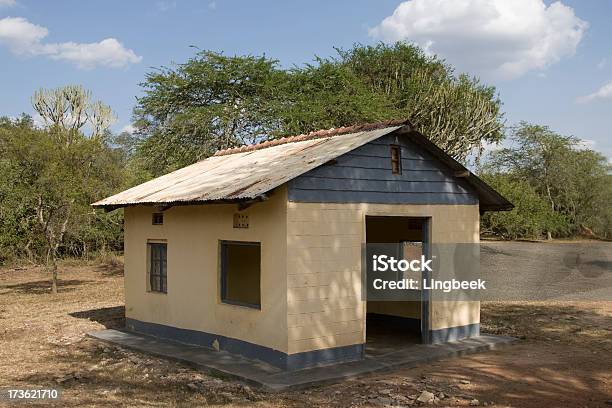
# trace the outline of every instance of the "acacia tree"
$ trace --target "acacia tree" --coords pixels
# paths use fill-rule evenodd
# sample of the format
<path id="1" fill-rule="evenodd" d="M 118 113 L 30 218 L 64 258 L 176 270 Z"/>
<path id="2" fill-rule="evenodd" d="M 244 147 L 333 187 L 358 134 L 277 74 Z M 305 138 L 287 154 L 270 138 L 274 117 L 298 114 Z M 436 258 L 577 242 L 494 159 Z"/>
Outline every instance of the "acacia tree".
<path id="1" fill-rule="evenodd" d="M 185 63 L 160 69 L 148 74 L 142 85 L 145 95 L 138 100 L 134 115 L 138 143 L 137 156 L 147 171 L 156 176 L 213 154 L 215 150 L 264 139 L 298 134 L 320 129 L 389 119 L 408 118 L 420 130 L 458 159 L 464 160 L 470 152 L 479 151 L 482 141 L 495 142 L 502 138 L 502 118 L 499 101 L 493 89 L 465 76 L 454 76 L 452 69 L 436 58 L 427 56 L 417 47 L 403 43 L 390 46 L 381 44 L 374 47 L 358 45 L 349 50 L 338 50 L 338 55 L 332 58 L 315 58 L 314 63 L 288 69 L 280 68 L 277 61 L 265 57 L 239 56 L 228 57 L 211 51 L 201 51 Z"/>
<path id="2" fill-rule="evenodd" d="M 383 95 L 394 109 L 383 106 L 386 119 L 390 115 L 407 118 L 423 133 L 448 153 L 462 161 L 471 153 L 482 153 L 482 142 L 499 142 L 503 137 L 503 116 L 501 112 L 501 102 L 496 93 L 494 87 L 482 84 L 478 79 L 465 74 L 455 75 L 452 67 L 436 57 L 427 55 L 418 46 L 402 42 L 389 45 L 381 43 L 374 46 L 357 45 L 347 50 L 337 49 L 338 57 L 331 60 L 337 64 L 348 67 L 372 92 Z"/>
<path id="3" fill-rule="evenodd" d="M 261 57 L 231 57 L 203 50 L 185 63 L 169 68 L 162 68 L 146 75 L 146 81 L 142 85 L 145 95 L 139 99 L 135 114 L 136 137 L 145 136 L 142 141 L 137 159 L 142 161 L 145 167 L 155 175 L 187 165 L 210 155 L 219 149 L 257 141 L 272 129 L 278 126 L 270 109 L 283 73 L 276 66 L 276 61 Z"/>
<path id="4" fill-rule="evenodd" d="M 550 210 L 563 218 L 563 225 L 556 224 L 557 228 L 549 228 L 546 232 L 549 239 L 553 235 L 568 235 L 578 233 L 588 229 L 604 237 L 612 236 L 612 182 L 611 167 L 604 156 L 592 150 L 584 148 L 577 137 L 561 135 L 544 126 L 523 122 L 511 129 L 511 146 L 493 152 L 484 167 L 486 173 L 502 174 L 514 182 L 521 181 L 527 182 L 547 204 Z"/>

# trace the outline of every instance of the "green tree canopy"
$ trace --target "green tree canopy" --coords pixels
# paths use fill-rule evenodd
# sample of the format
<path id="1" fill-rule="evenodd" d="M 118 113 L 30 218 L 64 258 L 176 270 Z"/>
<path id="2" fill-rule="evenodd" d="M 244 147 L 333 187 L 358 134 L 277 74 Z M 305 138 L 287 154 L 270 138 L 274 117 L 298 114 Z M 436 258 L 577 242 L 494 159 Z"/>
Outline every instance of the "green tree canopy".
<path id="1" fill-rule="evenodd" d="M 484 167 L 485 173 L 502 174 L 513 183 L 527 183 L 547 204 L 550 210 L 563 217 L 565 226 L 548 229 L 552 234 L 567 235 L 579 233 L 588 228 L 603 237 L 612 237 L 612 181 L 611 168 L 604 155 L 582 146 L 578 138 L 558 134 L 547 127 L 523 122 L 511 130 L 510 146 L 493 152 Z M 511 223 L 510 217 L 506 222 Z"/>
<path id="2" fill-rule="evenodd" d="M 456 76 L 452 67 L 435 57 L 427 55 L 415 45 L 399 42 L 392 45 L 379 44 L 375 46 L 356 46 L 348 50 L 338 50 L 338 58 L 333 59 L 337 64 L 347 67 L 376 94 L 382 94 L 387 102 L 391 102 L 392 110 L 387 106 L 381 106 L 381 113 L 384 118 L 399 117 L 408 118 L 418 129 L 451 155 L 462 160 L 475 149 L 479 151 L 483 142 L 498 142 L 503 138 L 502 125 L 501 102 L 496 95 L 494 87 L 481 84 L 477 78 L 472 78 L 464 74 Z"/>
<path id="3" fill-rule="evenodd" d="M 559 236 L 567 233 L 567 223 L 564 217 L 551 209 L 545 198 L 539 195 L 529 182 L 503 174 L 497 174 L 484 174 L 483 179 L 514 204 L 515 208 L 509 212 L 486 212 L 481 218 L 481 233 L 487 235 L 495 235 L 505 239 L 532 238 L 541 238 L 547 231 Z"/>
<path id="4" fill-rule="evenodd" d="M 218 149 L 256 141 L 278 125 L 271 111 L 277 89 L 282 84 L 284 73 L 277 68 L 275 61 L 262 57 L 228 57 L 204 50 L 185 63 L 171 68 L 163 68 L 148 74 L 143 85 L 145 96 L 139 99 L 135 112 L 135 124 L 142 139 L 138 155 L 145 168 L 155 175 L 190 164 L 213 153 Z"/>
<path id="5" fill-rule="evenodd" d="M 86 256 L 89 251 L 104 248 L 121 248 L 121 214 L 108 214 L 91 209 L 90 203 L 110 194 L 120 188 L 123 182 L 122 155 L 98 138 L 89 138 L 76 131 L 61 129 L 54 126 L 48 129 L 36 129 L 29 118 L 25 117 L 15 121 L 0 118 L 0 172 L 3 176 L 0 182 L 0 262 L 8 258 L 27 256 L 31 261 L 47 263 L 54 273 L 54 288 L 56 280 L 55 258 L 62 255 Z"/>
<path id="6" fill-rule="evenodd" d="M 480 149 L 483 141 L 494 142 L 502 139 L 502 117 L 499 100 L 494 89 L 464 75 L 455 76 L 452 69 L 441 60 L 425 55 L 418 47 L 403 43 L 393 45 L 355 46 L 348 50 L 338 49 L 336 57 L 316 58 L 314 63 L 282 70 L 277 61 L 265 57 L 243 56 L 227 56 L 209 51 L 201 51 L 185 63 L 159 69 L 148 74 L 142 85 L 145 95 L 139 99 L 134 114 L 139 144 L 137 155 L 144 168 L 155 176 L 194 162 L 210 155 L 219 149 L 281 136 L 305 133 L 318 129 L 399 118 L 408 118 L 425 134 L 461 161 L 469 154 Z"/>

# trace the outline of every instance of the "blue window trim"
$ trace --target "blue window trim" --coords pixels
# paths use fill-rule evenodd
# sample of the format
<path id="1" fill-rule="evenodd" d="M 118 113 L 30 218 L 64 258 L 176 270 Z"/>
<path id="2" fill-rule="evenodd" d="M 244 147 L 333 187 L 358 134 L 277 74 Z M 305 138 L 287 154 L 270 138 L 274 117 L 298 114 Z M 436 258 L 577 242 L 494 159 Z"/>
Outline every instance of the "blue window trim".
<path id="1" fill-rule="evenodd" d="M 244 241 L 223 240 L 219 240 L 220 268 L 220 295 L 221 303 L 261 310 L 261 288 L 260 291 L 260 302 L 256 304 L 238 301 L 227 298 L 227 271 L 228 255 L 227 253 L 228 245 L 233 245 L 254 246 L 261 248 L 261 244 L 260 242 Z M 260 286 L 261 284 L 261 264 L 260 266 Z M 261 260 L 261 249 L 260 248 L 260 258 Z"/>

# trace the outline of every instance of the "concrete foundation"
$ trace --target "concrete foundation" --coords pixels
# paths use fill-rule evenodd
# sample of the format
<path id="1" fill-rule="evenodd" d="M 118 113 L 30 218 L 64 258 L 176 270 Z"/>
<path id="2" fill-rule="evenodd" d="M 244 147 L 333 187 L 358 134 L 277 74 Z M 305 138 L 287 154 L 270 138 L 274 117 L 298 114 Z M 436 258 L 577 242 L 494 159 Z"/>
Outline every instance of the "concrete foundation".
<path id="1" fill-rule="evenodd" d="M 515 342 L 515 338 L 499 336 L 483 335 L 442 344 L 417 344 L 395 348 L 381 353 L 366 353 L 364 360 L 291 371 L 287 371 L 257 360 L 253 360 L 223 351 L 216 351 L 196 346 L 183 344 L 135 333 L 109 329 L 89 334 L 91 337 L 123 347 L 149 354 L 178 361 L 204 371 L 217 373 L 274 391 L 300 388 L 337 382 L 341 380 L 406 366 L 413 366 L 447 358 L 494 349 Z"/>

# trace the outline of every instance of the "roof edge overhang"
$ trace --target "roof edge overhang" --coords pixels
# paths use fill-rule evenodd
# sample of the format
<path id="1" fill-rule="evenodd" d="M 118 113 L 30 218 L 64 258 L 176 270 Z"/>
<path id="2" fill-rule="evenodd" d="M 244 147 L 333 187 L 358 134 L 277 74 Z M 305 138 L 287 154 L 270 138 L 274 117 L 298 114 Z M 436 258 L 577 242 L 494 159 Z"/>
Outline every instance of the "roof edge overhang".
<path id="1" fill-rule="evenodd" d="M 415 130 L 409 122 L 405 121 L 400 127 L 379 136 L 381 137 L 387 134 L 395 134 L 408 137 L 413 142 L 431 154 L 455 173 L 455 177 L 463 179 L 468 185 L 472 187 L 478 196 L 480 211 L 508 211 L 513 209 L 514 205 L 489 185 L 419 132 Z M 145 201 L 117 203 L 104 203 L 105 199 L 90 204 L 95 208 L 100 208 L 110 211 L 120 208 L 138 206 L 150 206 L 164 209 L 175 206 L 217 204 L 238 204 L 242 206 L 248 206 L 256 202 L 267 200 L 268 193 L 279 186 L 271 184 L 269 189 L 255 197 L 245 197 L 229 199 L 169 201 L 161 201 L 149 202 Z M 294 178 L 313 169 L 306 169 L 303 173 L 295 175 Z M 283 184 L 291 180 L 285 180 Z"/>
<path id="2" fill-rule="evenodd" d="M 103 209 L 108 212 L 121 208 L 142 206 L 149 207 L 155 207 L 162 211 L 164 211 L 172 207 L 194 205 L 236 204 L 244 208 L 245 208 L 257 202 L 267 201 L 269 198 L 269 194 L 275 189 L 273 188 L 265 193 L 255 197 L 249 198 L 224 199 L 212 200 L 195 200 L 173 201 L 162 202 L 158 201 L 154 202 L 139 202 L 116 204 L 99 204 L 95 203 L 89 204 L 93 207 Z"/>

